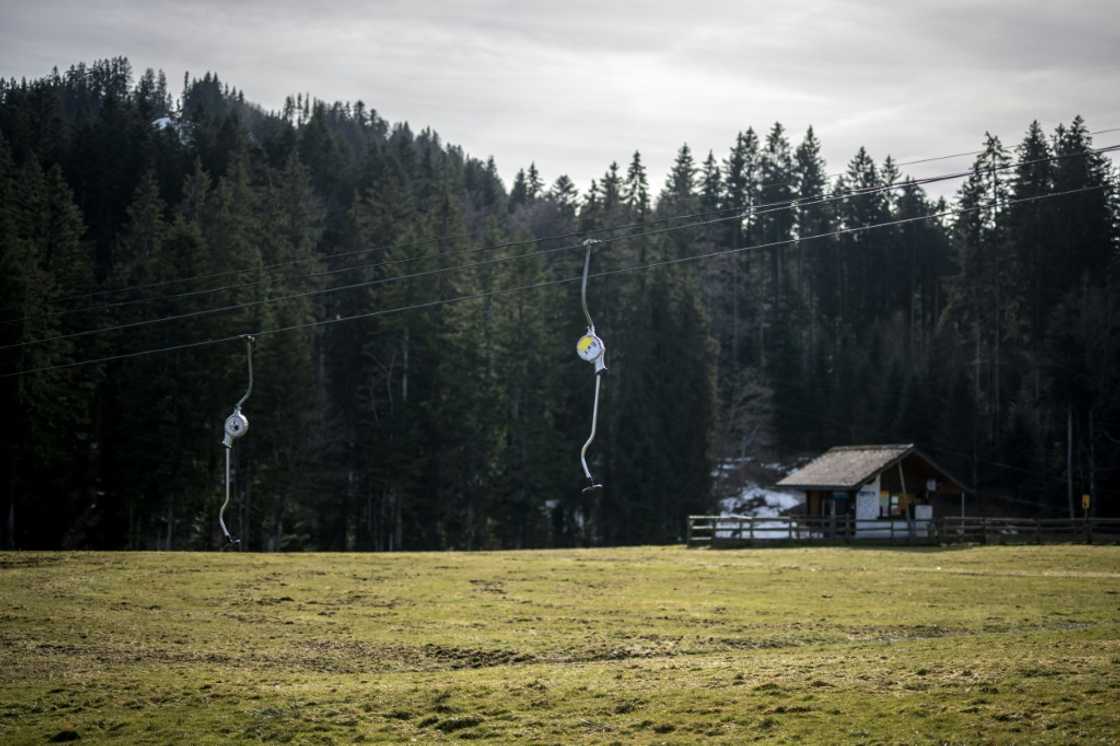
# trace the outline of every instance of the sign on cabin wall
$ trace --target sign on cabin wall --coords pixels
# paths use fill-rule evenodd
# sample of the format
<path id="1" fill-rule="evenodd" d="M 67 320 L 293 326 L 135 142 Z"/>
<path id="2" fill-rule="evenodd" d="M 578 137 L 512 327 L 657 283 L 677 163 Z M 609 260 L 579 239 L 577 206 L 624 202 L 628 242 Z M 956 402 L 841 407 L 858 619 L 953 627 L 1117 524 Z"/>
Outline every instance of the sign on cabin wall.
<path id="1" fill-rule="evenodd" d="M 872 482 L 862 486 L 856 496 L 856 520 L 871 520 L 878 519 L 880 514 L 879 492 L 880 490 L 879 477 L 877 477 Z"/>

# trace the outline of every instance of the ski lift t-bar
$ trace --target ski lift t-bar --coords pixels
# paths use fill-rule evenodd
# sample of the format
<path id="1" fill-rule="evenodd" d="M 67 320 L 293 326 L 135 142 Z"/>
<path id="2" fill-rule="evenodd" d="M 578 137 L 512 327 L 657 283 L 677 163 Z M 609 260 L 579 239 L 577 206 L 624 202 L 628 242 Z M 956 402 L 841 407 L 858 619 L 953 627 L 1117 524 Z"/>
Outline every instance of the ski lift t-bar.
<path id="1" fill-rule="evenodd" d="M 254 339 L 251 335 L 241 335 L 246 343 L 248 367 L 248 386 L 246 391 L 236 404 L 234 410 L 227 418 L 224 424 L 224 437 L 222 443 L 225 449 L 225 500 L 221 507 L 219 514 L 219 524 L 228 544 L 237 544 L 241 541 L 231 535 L 224 520 L 224 513 L 230 502 L 231 485 L 230 466 L 230 455 L 234 440 L 244 436 L 250 426 L 248 420 L 240 409 L 250 396 L 253 386 L 253 366 L 252 362 Z"/>
<path id="2" fill-rule="evenodd" d="M 582 243 L 586 250 L 582 279 L 581 296 L 583 309 L 588 325 L 586 333 L 577 341 L 577 353 L 584 360 L 594 365 L 595 381 L 595 389 L 590 436 L 581 448 L 580 457 L 582 467 L 589 484 L 582 491 L 584 492 L 602 488 L 602 483 L 596 483 L 592 476 L 587 463 L 586 452 L 596 436 L 601 377 L 607 370 L 605 362 L 605 342 L 596 334 L 594 324 L 587 306 L 587 287 L 592 249 L 597 244 L 602 243 L 598 240 L 588 239 Z"/>

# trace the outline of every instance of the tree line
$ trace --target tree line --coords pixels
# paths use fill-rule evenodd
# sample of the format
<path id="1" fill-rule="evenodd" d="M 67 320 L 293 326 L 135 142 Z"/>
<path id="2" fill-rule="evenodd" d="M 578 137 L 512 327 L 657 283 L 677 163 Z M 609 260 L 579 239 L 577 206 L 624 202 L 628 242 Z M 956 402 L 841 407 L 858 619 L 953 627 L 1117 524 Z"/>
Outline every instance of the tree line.
<path id="1" fill-rule="evenodd" d="M 716 465 L 743 456 L 792 457 L 844 442 L 917 441 L 978 490 L 1048 513 L 1067 512 L 1071 493 L 1093 492 L 1097 509 L 1116 511 L 1120 481 L 1116 176 L 1079 117 L 1047 134 L 1034 122 L 1014 149 L 988 134 L 954 205 L 932 199 L 889 158 L 879 163 L 861 147 L 838 178 L 829 177 L 812 128 L 795 145 L 782 125 L 740 131 L 724 156 L 697 157 L 683 144 L 662 187 L 651 186 L 640 152 L 613 164 L 581 194 L 565 174 L 548 185 L 531 163 L 505 188 L 494 161 L 473 158 L 432 131 L 388 122 L 362 101 L 326 103 L 301 92 L 270 113 L 212 74 L 185 77 L 177 93 L 155 70 L 136 75 L 121 57 L 0 85 L 0 373 L 46 369 L 0 379 L 0 503 L 5 547 L 208 548 L 221 544 L 216 521 L 223 490 L 221 424 L 246 387 L 246 352 L 236 335 L 258 331 L 249 434 L 234 447 L 235 502 L 227 521 L 249 549 L 460 549 L 670 542 L 682 536 L 685 516 L 714 507 Z M 599 237 L 588 300 L 608 350 L 600 426 L 590 459 L 606 490 L 585 494 L 577 453 L 589 430 L 593 374 L 573 352 L 584 325 L 578 282 L 586 236 Z M 183 345 L 182 349 L 130 358 L 128 353 Z"/>

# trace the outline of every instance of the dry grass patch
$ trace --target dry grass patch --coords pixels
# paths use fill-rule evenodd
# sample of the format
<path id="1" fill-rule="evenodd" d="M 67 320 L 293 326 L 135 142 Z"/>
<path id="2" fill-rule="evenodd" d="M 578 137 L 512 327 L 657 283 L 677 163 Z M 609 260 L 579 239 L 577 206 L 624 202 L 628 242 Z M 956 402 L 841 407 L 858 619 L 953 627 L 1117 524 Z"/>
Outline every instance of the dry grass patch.
<path id="1" fill-rule="evenodd" d="M 678 548 L 390 555 L 0 553 L 0 743 L 41 743 L 78 736 L 83 743 L 420 743 L 471 740 L 513 743 L 742 743 L 746 741 L 830 743 L 1120 743 L 1120 548 L 1047 546 L 903 550 L 812 548 L 710 552 Z"/>

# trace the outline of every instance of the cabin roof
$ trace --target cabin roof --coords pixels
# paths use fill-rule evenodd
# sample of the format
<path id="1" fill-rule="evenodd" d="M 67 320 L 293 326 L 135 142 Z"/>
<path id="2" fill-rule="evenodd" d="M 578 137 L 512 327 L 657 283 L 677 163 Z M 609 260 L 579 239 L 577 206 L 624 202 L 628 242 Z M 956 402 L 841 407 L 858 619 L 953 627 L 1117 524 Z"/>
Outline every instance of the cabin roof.
<path id="1" fill-rule="evenodd" d="M 777 483 L 776 486 L 807 489 L 853 490 L 915 450 L 915 444 L 859 445 L 834 447 Z"/>

